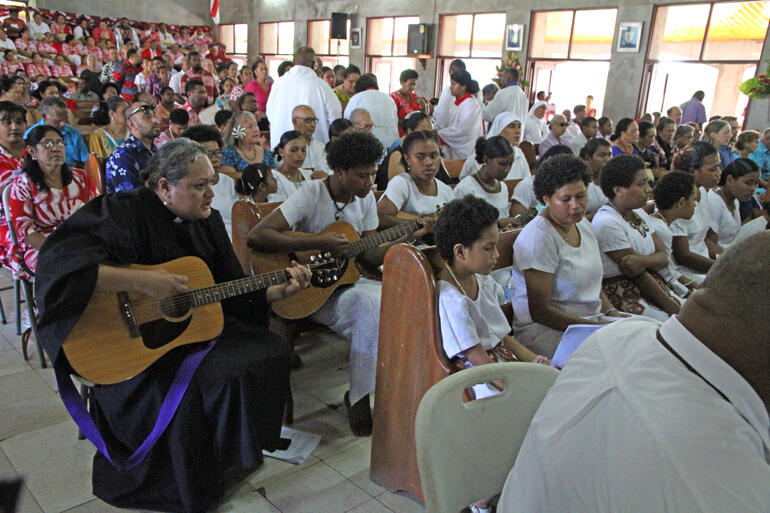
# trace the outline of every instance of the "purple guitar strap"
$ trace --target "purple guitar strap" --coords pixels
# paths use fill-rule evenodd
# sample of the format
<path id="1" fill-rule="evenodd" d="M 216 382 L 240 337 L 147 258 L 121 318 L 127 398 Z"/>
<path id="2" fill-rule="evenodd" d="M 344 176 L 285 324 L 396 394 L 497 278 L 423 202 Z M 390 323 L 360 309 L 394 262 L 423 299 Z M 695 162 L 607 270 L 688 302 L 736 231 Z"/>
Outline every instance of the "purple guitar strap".
<path id="1" fill-rule="evenodd" d="M 75 387 L 70 377 L 69 370 L 63 357 L 57 357 L 54 366 L 59 392 L 67 410 L 82 432 L 96 447 L 112 465 L 122 470 L 130 470 L 142 462 L 168 426 L 174 415 L 189 385 L 194 374 L 202 360 L 215 344 L 216 338 L 205 344 L 200 345 L 185 358 L 180 366 L 161 406 L 155 425 L 149 434 L 132 455 L 124 461 L 114 460 L 111 456 L 104 440 L 85 406 L 82 398 Z"/>

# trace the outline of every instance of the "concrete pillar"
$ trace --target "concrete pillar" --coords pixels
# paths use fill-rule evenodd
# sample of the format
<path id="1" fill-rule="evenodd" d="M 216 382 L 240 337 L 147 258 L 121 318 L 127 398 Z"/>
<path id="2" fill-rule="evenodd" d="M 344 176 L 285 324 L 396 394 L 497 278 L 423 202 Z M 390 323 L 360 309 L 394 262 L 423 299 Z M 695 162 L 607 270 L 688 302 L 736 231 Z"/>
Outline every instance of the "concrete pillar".
<path id="1" fill-rule="evenodd" d="M 744 124 L 744 129 L 754 129 L 762 131 L 766 128 L 770 127 L 770 99 L 750 99 L 748 104 L 747 113 Z M 770 39 L 770 32 L 766 37 L 759 63 L 756 75 L 763 74 L 766 72 L 768 60 L 770 60 L 770 45 L 767 40 Z"/>

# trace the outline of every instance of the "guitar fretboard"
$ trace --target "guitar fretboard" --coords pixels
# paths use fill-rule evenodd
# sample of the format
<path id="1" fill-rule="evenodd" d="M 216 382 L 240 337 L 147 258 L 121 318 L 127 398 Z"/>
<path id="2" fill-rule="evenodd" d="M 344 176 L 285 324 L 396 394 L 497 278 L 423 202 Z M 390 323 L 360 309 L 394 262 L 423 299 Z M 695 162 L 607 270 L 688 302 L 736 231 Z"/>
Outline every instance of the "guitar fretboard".
<path id="1" fill-rule="evenodd" d="M 289 278 L 288 274 L 283 270 L 281 270 L 235 280 L 208 287 L 196 289 L 181 295 L 185 295 L 190 298 L 193 306 L 198 307 L 258 290 L 274 285 L 285 283 Z"/>
<path id="2" fill-rule="evenodd" d="M 362 253 L 378 246 L 384 243 L 392 241 L 409 234 L 420 228 L 417 220 L 404 223 L 361 239 L 353 243 L 345 250 L 341 252 L 339 256 L 347 259 L 352 258 Z"/>
<path id="3" fill-rule="evenodd" d="M 538 215 L 538 211 L 536 207 L 533 207 L 515 216 L 515 219 L 523 226 L 533 219 Z"/>

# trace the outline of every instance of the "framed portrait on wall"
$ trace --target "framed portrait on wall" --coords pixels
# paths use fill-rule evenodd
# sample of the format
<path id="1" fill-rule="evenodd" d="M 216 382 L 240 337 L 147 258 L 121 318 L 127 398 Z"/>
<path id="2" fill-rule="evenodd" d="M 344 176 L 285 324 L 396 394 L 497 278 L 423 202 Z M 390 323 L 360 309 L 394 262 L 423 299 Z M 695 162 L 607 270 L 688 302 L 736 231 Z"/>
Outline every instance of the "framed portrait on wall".
<path id="1" fill-rule="evenodd" d="M 619 26 L 617 49 L 618 52 L 639 52 L 641 40 L 643 23 L 641 22 L 623 22 Z"/>
<path id="2" fill-rule="evenodd" d="M 506 32 L 506 50 L 520 52 L 523 48 L 523 35 L 524 25 L 520 24 L 507 25 Z"/>
<path id="3" fill-rule="evenodd" d="M 351 28 L 350 41 L 350 49 L 361 49 L 362 45 L 361 38 L 362 30 L 359 26 L 358 28 Z"/>

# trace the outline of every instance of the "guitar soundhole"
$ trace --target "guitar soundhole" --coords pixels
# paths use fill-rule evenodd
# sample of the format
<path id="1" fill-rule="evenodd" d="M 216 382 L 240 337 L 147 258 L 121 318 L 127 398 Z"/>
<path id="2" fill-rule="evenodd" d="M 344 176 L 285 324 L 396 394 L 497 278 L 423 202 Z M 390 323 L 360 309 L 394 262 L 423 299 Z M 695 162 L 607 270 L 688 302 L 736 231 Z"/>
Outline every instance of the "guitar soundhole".
<path id="1" fill-rule="evenodd" d="M 310 280 L 313 287 L 322 288 L 326 288 L 332 286 L 338 282 L 345 273 L 348 265 L 348 260 L 337 259 L 336 261 L 337 267 L 333 269 L 326 269 L 315 271 L 313 273 Z"/>
<path id="2" fill-rule="evenodd" d="M 160 307 L 165 316 L 172 318 L 177 318 L 184 317 L 190 310 L 192 306 L 192 298 L 186 294 L 181 294 L 165 299 L 160 302 Z"/>

